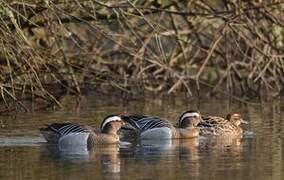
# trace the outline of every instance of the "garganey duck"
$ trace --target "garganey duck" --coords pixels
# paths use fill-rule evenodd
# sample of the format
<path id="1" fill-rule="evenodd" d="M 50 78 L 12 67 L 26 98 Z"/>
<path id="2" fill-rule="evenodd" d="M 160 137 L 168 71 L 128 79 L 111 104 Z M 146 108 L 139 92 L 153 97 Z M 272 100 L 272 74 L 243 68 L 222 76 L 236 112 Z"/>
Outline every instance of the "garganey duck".
<path id="1" fill-rule="evenodd" d="M 133 136 L 138 135 L 140 140 L 141 139 L 180 139 L 193 138 L 199 136 L 199 131 L 197 127 L 196 129 L 197 124 L 201 121 L 201 116 L 199 112 L 195 111 L 187 111 L 182 114 L 179 119 L 176 127 L 169 122 L 169 121 L 156 117 L 141 115 L 136 115 L 122 116 L 122 118 L 126 123 L 128 126 L 128 123 L 134 132 L 132 132 Z"/>
<path id="2" fill-rule="evenodd" d="M 231 113 L 226 116 L 226 118 L 219 117 L 215 116 L 202 117 L 202 121 L 198 124 L 198 126 L 200 129 L 200 135 L 214 135 L 218 136 L 223 135 L 241 135 L 243 132 L 242 128 L 240 127 L 241 123 L 243 123 L 247 124 L 247 122 L 242 119 L 240 114 L 238 113 Z"/>
<path id="3" fill-rule="evenodd" d="M 100 127 L 100 131 L 96 131 L 89 126 L 85 126 L 74 123 L 55 123 L 48 125 L 45 127 L 40 129 L 41 133 L 48 143 L 58 144 L 63 145 L 86 145 L 91 146 L 95 144 L 111 144 L 119 142 L 119 137 L 117 131 L 121 128 L 124 123 L 120 116 L 114 115 L 110 115 L 105 118 L 102 122 Z"/>

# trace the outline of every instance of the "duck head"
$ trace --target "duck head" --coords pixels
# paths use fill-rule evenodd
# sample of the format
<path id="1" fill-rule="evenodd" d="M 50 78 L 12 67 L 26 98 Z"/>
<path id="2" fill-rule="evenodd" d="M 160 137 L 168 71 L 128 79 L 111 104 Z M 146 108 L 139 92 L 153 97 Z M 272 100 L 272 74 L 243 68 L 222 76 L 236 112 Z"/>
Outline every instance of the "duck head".
<path id="1" fill-rule="evenodd" d="M 189 128 L 196 127 L 201 120 L 201 115 L 199 111 L 191 110 L 189 111 L 187 111 L 182 114 L 179 119 L 178 127 L 181 128 Z"/>
<path id="2" fill-rule="evenodd" d="M 242 123 L 247 124 L 248 124 L 248 122 L 243 120 L 240 113 L 231 113 L 227 115 L 226 119 L 230 121 L 231 123 L 237 127 L 239 127 Z"/>
<path id="3" fill-rule="evenodd" d="M 108 116 L 102 121 L 101 126 L 100 128 L 102 133 L 109 133 L 116 134 L 119 129 L 124 125 L 124 121 L 122 120 L 121 116 L 117 115 L 110 115 Z"/>

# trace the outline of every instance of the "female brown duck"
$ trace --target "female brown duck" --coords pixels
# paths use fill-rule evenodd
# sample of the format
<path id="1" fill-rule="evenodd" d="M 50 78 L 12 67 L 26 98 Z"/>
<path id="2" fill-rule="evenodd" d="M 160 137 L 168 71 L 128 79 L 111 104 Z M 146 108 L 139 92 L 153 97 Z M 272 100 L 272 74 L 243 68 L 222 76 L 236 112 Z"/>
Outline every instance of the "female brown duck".
<path id="1" fill-rule="evenodd" d="M 240 114 L 238 113 L 230 113 L 232 114 L 228 114 L 226 118 L 225 118 L 214 116 L 203 117 L 201 122 L 197 125 L 200 129 L 200 135 L 214 135 L 219 136 L 230 135 L 228 136 L 237 135 L 242 135 L 243 131 L 241 127 L 240 128 L 241 123 L 243 123 L 247 124 L 247 122 L 242 119 Z"/>

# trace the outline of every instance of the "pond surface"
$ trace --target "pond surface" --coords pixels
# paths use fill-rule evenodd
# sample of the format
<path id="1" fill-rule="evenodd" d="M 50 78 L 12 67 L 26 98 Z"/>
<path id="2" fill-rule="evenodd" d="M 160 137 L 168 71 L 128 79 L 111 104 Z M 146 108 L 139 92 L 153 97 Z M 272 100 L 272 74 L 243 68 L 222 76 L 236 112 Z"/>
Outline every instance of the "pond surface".
<path id="1" fill-rule="evenodd" d="M 284 180 L 284 105 L 282 100 L 259 104 L 249 104 L 232 101 L 228 99 L 219 100 L 212 98 L 206 98 L 199 100 L 187 97 L 171 97 L 167 96 L 161 97 L 148 96 L 143 98 L 131 99 L 118 98 L 117 96 L 103 96 L 95 94 L 82 99 L 80 105 L 76 104 L 74 100 L 66 99 L 67 108 L 59 111 L 47 111 L 34 113 L 20 114 L 13 116 L 0 117 L 0 122 L 2 126 L 0 130 L 0 179 L 11 179 L 15 180 L 22 179 L 101 179 L 216 179 L 220 180 L 235 179 L 267 179 Z M 218 139 L 201 137 L 197 139 L 179 141 L 157 142 L 142 142 L 138 144 L 121 143 L 120 145 L 104 146 L 97 147 L 89 151 L 83 148 L 67 151 L 61 151 L 55 146 L 47 146 L 39 134 L 38 128 L 47 123 L 68 121 L 91 125 L 98 127 L 104 116 L 115 113 L 140 113 L 154 115 L 166 118 L 174 122 L 182 112 L 191 109 L 199 109 L 203 114 L 224 116 L 227 112 L 234 111 L 241 112 L 245 120 L 249 121 L 249 125 L 245 126 L 245 136 L 241 139 Z"/>

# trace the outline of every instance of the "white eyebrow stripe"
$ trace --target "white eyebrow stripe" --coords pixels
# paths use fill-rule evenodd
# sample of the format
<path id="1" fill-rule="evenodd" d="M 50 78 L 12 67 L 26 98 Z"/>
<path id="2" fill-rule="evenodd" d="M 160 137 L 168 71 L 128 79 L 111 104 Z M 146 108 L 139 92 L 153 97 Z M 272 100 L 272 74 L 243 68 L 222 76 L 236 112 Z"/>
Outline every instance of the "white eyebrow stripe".
<path id="1" fill-rule="evenodd" d="M 196 112 L 191 112 L 189 113 L 185 113 L 180 119 L 180 120 L 184 120 L 183 119 L 188 117 L 192 117 L 197 116 L 195 117 L 200 117 L 200 114 Z"/>
<path id="2" fill-rule="evenodd" d="M 109 123 L 113 121 L 121 121 L 121 118 L 118 116 L 114 116 L 107 118 L 103 123 L 101 127 L 101 129 L 105 129 L 103 128 Z"/>

